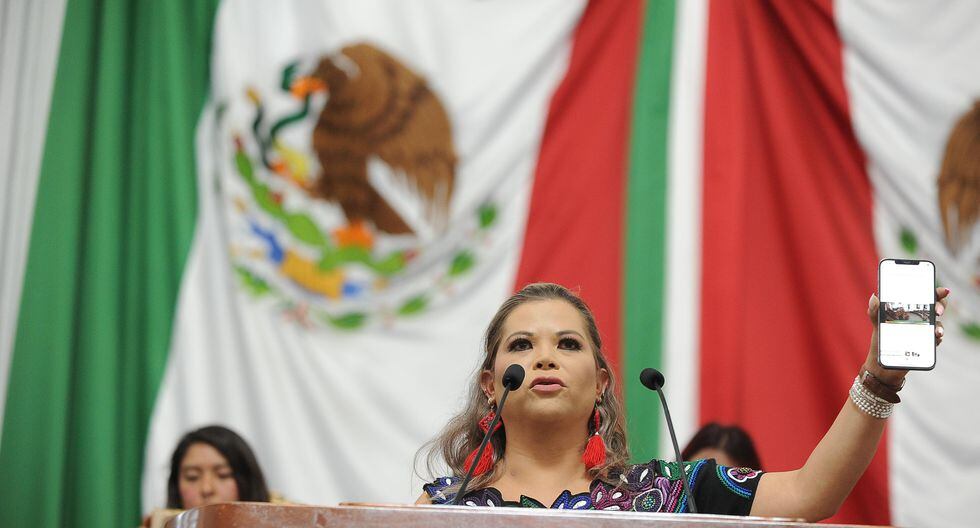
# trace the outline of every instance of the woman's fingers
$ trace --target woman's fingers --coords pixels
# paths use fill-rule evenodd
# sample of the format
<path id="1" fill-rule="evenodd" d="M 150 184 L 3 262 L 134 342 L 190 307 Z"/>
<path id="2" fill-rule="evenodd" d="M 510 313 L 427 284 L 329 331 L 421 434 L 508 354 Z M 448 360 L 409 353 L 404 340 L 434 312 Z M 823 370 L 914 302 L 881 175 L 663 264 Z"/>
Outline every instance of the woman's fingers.
<path id="1" fill-rule="evenodd" d="M 877 323 L 877 314 L 879 301 L 876 295 L 873 292 L 870 298 L 869 297 L 867 314 L 873 324 Z"/>
<path id="2" fill-rule="evenodd" d="M 936 313 L 937 317 L 943 315 L 947 306 L 950 289 L 945 287 L 936 288 L 936 296 L 937 300 Z M 936 321 L 935 342 L 937 346 L 941 343 L 944 335 L 944 328 L 941 321 Z"/>
<path id="3" fill-rule="evenodd" d="M 950 293 L 950 288 L 941 287 L 936 289 L 936 297 L 938 301 L 937 303 L 936 312 L 937 316 L 941 316 L 945 311 L 948 302 L 947 298 Z"/>

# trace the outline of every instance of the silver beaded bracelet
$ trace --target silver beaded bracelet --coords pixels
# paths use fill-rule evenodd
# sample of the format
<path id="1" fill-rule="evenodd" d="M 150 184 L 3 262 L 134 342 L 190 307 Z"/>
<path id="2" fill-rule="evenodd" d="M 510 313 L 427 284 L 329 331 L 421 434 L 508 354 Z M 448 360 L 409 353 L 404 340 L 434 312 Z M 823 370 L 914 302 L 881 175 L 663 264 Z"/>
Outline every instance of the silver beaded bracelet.
<path id="1" fill-rule="evenodd" d="M 860 381 L 860 377 L 856 377 L 849 391 L 849 396 L 856 406 L 865 413 L 875 418 L 884 419 L 888 418 L 893 412 L 894 404 L 875 395 L 862 385 Z"/>

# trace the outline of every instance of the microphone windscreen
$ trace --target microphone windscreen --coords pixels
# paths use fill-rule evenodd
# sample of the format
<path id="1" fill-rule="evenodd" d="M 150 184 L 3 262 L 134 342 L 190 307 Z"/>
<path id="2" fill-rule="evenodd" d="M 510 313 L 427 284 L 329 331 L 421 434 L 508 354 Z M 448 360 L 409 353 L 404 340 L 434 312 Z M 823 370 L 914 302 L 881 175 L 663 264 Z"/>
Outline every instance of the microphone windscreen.
<path id="1" fill-rule="evenodd" d="M 663 388 L 665 381 L 665 377 L 661 372 L 653 368 L 645 368 L 640 375 L 640 380 L 642 384 L 651 390 L 657 390 Z"/>
<path id="2" fill-rule="evenodd" d="M 502 381 L 503 385 L 511 390 L 517 390 L 523 382 L 525 377 L 525 371 L 523 367 L 518 364 L 511 364 L 505 371 Z"/>

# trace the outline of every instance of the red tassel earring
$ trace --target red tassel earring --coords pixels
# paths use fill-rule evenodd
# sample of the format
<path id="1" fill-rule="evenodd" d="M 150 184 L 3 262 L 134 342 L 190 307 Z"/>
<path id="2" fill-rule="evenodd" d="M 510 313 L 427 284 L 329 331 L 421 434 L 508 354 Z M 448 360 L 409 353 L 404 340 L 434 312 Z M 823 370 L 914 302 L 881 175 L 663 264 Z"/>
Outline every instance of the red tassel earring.
<path id="1" fill-rule="evenodd" d="M 598 408 L 595 408 L 593 418 L 594 430 L 587 443 L 583 454 L 582 459 L 587 469 L 592 469 L 604 465 L 606 460 L 607 452 L 606 444 L 599 432 L 600 426 L 600 416 Z"/>
<path id="2" fill-rule="evenodd" d="M 493 445 L 491 441 L 485 448 L 482 453 L 473 472 L 473 476 L 478 476 L 487 472 L 492 468 L 493 462 Z M 488 431 L 490 422 L 495 418 L 495 411 L 492 406 L 490 411 L 479 421 L 478 426 L 485 435 Z M 469 468 L 477 454 L 479 446 L 466 457 L 464 464 L 464 468 Z M 494 433 L 502 427 L 502 420 L 497 422 Z M 492 400 L 489 401 L 492 405 Z"/>

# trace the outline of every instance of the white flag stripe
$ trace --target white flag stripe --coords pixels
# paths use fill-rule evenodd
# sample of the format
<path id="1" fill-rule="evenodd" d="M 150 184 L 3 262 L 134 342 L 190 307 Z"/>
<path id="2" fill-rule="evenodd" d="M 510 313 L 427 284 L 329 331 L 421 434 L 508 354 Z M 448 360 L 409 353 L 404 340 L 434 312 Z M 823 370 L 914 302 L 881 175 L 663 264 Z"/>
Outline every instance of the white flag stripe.
<path id="1" fill-rule="evenodd" d="M 668 143 L 667 222 L 663 360 L 665 373 L 670 379 L 670 401 L 678 441 L 682 446 L 697 431 L 699 424 L 699 315 L 700 305 L 702 157 L 704 86 L 708 6 L 705 0 L 679 1 L 676 7 Z M 660 434 L 660 457 L 670 460 L 674 457 L 665 423 Z"/>
<path id="2" fill-rule="evenodd" d="M 44 147 L 44 140 L 60 45 L 66 0 L 54 0 L 46 2 L 15 2 L 0 10 L 0 91 L 0 436 L 1 440 L 9 372 L 19 312 L 23 278 L 27 259 L 36 194 Z"/>
<path id="3" fill-rule="evenodd" d="M 488 3 L 371 1 L 269 3 L 243 0 L 222 3 L 216 22 L 212 94 L 198 131 L 201 214 L 179 299 L 172 347 L 151 425 L 143 490 L 144 510 L 163 505 L 170 453 L 181 433 L 207 423 L 224 423 L 240 432 L 253 445 L 271 486 L 293 501 L 327 504 L 342 500 L 411 501 L 421 492 L 411 473 L 414 451 L 436 432 L 461 403 L 463 387 L 475 370 L 482 332 L 498 304 L 511 291 L 521 248 L 533 172 L 550 99 L 566 68 L 573 33 L 585 1 L 514 2 L 506 11 Z M 229 161 L 234 154 L 231 135 L 249 133 L 252 108 L 244 96 L 245 87 L 254 87 L 271 114 L 282 110 L 274 96 L 284 65 L 300 57 L 311 70 L 318 58 L 360 41 L 381 47 L 424 77 L 449 114 L 458 161 L 448 234 L 430 242 L 420 259 L 433 259 L 473 234 L 464 228 L 472 213 L 488 200 L 496 205 L 496 224 L 490 237 L 472 242 L 477 260 L 471 272 L 439 290 L 444 301 L 413 317 L 376 318 L 358 330 L 307 328 L 277 312 L 272 303 L 253 299 L 236 285 L 231 263 L 244 223 L 231 195 L 245 188 Z M 294 208 L 315 202 L 289 195 L 282 202 Z M 310 131 L 298 125 L 293 141 Z M 412 280 L 428 280 L 424 270 Z M 331 220 L 325 213 L 314 220 Z"/>
<path id="4" fill-rule="evenodd" d="M 950 126 L 980 97 L 980 70 L 974 66 L 980 54 L 980 32 L 975 31 L 980 15 L 980 4 L 968 0 L 955 2 L 936 0 L 912 3 L 837 2 L 837 22 L 844 44 L 844 73 L 855 131 L 868 159 L 868 168 L 874 191 L 874 229 L 881 257 L 910 258 L 900 239 L 903 229 L 915 236 L 917 257 L 935 261 L 940 282 L 954 290 L 945 321 L 946 335 L 933 372 L 911 373 L 889 431 L 889 466 L 892 520 L 898 526 L 968 526 L 976 523 L 975 503 L 980 494 L 980 445 L 974 439 L 980 435 L 980 411 L 971 403 L 980 373 L 980 345 L 960 331 L 959 325 L 980 319 L 980 292 L 974 283 L 980 260 L 980 230 L 974 225 L 971 242 L 954 254 L 945 245 L 937 201 L 937 178 Z"/>

